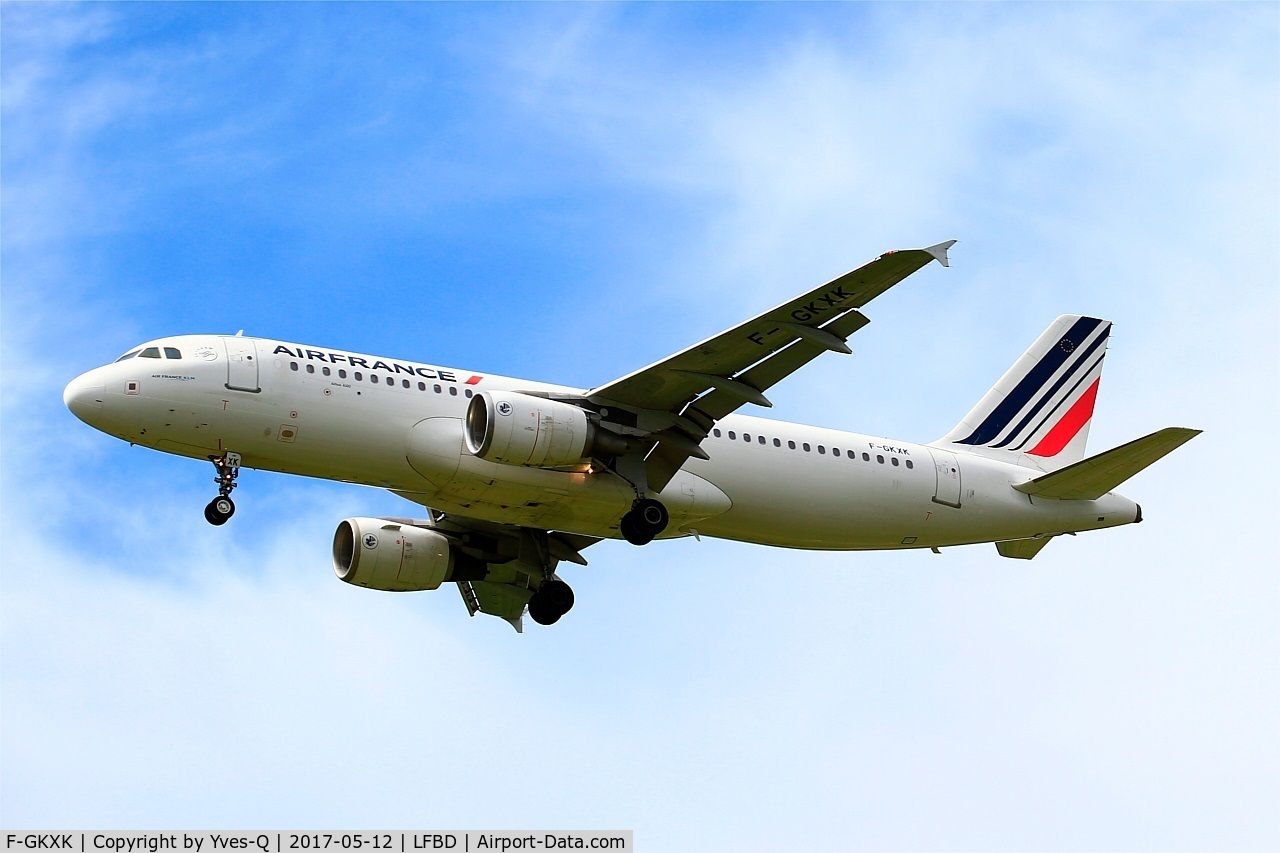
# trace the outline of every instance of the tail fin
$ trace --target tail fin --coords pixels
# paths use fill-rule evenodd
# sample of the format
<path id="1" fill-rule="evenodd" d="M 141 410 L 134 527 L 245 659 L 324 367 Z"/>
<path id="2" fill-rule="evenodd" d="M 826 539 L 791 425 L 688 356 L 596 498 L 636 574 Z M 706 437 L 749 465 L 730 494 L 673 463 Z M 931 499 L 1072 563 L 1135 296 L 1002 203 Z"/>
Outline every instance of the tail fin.
<path id="1" fill-rule="evenodd" d="M 955 449 L 1006 460 L 1018 459 L 1046 471 L 1053 471 L 1083 459 L 1111 325 L 1109 321 L 1077 315 L 1062 315 L 1049 327 L 954 429 L 934 444 L 953 444 Z"/>

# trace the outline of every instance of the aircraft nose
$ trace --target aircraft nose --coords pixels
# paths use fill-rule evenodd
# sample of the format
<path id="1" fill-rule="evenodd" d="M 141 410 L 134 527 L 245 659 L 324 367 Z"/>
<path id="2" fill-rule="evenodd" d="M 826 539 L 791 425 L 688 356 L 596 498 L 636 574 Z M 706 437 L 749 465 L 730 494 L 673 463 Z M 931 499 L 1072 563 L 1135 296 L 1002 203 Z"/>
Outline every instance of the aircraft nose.
<path id="1" fill-rule="evenodd" d="M 65 388 L 63 396 L 64 403 L 70 411 L 83 421 L 91 424 L 97 415 L 101 413 L 105 396 L 105 385 L 93 370 L 72 380 Z"/>

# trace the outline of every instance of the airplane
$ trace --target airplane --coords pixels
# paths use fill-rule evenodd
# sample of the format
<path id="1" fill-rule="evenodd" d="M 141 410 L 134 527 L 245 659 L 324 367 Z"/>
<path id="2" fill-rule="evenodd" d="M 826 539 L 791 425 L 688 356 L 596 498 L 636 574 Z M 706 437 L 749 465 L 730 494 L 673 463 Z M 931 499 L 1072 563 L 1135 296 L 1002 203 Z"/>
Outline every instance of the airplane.
<path id="1" fill-rule="evenodd" d="M 113 362 L 87 371 L 67 384 L 63 402 L 84 423 L 126 442 L 214 464 L 218 494 L 204 509 L 209 523 L 222 526 L 236 510 L 231 496 L 244 467 L 384 488 L 426 509 L 426 518 L 347 518 L 339 523 L 332 544 L 333 570 L 343 582 L 380 591 L 423 591 L 455 583 L 470 615 L 490 613 L 522 632 L 525 613 L 542 626 L 556 623 L 575 604 L 572 589 L 557 573 L 563 562 L 587 565 L 582 550 L 606 538 L 644 545 L 657 538 L 713 537 L 787 548 L 849 551 L 939 548 L 993 542 L 1003 557 L 1031 560 L 1055 537 L 1143 521 L 1140 505 L 1112 490 L 1201 431 L 1168 427 L 1092 457 L 1084 453 L 1112 323 L 1084 315 L 1060 315 L 947 435 L 921 444 L 738 414 L 742 406 L 772 407 L 764 392 L 825 352 L 851 354 L 847 339 L 870 321 L 860 308 L 934 260 L 947 267 L 953 240 L 921 249 L 894 251 L 672 356 L 595 388 L 581 389 L 265 338 L 216 334 L 167 336 L 132 348 Z"/>

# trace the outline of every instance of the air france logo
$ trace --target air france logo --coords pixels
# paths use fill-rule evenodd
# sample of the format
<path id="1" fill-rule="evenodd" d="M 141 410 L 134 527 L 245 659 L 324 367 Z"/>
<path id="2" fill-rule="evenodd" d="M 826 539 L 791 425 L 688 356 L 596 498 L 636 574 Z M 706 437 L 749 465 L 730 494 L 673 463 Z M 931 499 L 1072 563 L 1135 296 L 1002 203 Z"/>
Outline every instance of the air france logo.
<path id="1" fill-rule="evenodd" d="M 503 416 L 507 416 L 511 415 L 513 408 L 509 402 L 505 401 L 501 401 L 496 406 L 498 413 Z"/>
<path id="2" fill-rule="evenodd" d="M 457 377 L 452 371 L 410 363 L 388 362 L 374 358 L 371 364 L 370 357 L 366 357 L 306 349 L 298 347 L 296 351 L 285 345 L 277 345 L 273 351 L 273 355 L 287 355 L 294 358 L 318 361 L 328 364 L 341 364 L 363 369 L 384 371 L 395 374 L 413 375 L 423 379 L 457 383 Z M 477 384 L 483 377 L 473 376 L 466 384 Z"/>
<path id="3" fill-rule="evenodd" d="M 370 549 L 377 548 L 378 540 L 375 534 L 370 533 L 363 536 L 363 546 Z"/>

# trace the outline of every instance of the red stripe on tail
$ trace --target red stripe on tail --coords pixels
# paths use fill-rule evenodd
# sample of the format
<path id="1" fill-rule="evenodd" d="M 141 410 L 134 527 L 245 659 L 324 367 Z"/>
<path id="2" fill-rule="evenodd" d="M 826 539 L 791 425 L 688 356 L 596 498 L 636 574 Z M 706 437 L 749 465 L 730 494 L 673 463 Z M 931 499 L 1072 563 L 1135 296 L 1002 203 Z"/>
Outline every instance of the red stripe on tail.
<path id="1" fill-rule="evenodd" d="M 1063 417 L 1035 447 L 1026 453 L 1043 457 L 1052 457 L 1062 451 L 1075 437 L 1092 416 L 1100 379 L 1099 377 L 1089 388 L 1072 406 Z"/>

